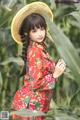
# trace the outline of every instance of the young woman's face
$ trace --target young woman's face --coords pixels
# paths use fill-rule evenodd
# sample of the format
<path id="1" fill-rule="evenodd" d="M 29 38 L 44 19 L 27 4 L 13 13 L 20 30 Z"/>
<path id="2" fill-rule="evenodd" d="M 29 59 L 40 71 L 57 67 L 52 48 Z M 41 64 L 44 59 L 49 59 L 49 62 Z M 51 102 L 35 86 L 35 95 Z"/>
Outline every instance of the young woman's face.
<path id="1" fill-rule="evenodd" d="M 35 26 L 35 29 L 32 29 L 29 34 L 30 39 L 34 41 L 35 42 L 42 42 L 45 38 L 46 31 L 45 30 L 43 27 L 37 28 Z"/>

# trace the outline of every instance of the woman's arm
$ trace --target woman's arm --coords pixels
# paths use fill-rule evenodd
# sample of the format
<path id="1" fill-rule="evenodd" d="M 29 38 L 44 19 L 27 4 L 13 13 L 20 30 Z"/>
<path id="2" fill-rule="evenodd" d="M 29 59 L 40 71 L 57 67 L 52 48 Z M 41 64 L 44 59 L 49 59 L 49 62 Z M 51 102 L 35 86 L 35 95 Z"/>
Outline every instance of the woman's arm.
<path id="1" fill-rule="evenodd" d="M 59 60 L 56 65 L 55 68 L 53 75 L 54 78 L 57 78 L 63 74 L 66 68 L 66 65 L 63 59 L 59 59 Z"/>

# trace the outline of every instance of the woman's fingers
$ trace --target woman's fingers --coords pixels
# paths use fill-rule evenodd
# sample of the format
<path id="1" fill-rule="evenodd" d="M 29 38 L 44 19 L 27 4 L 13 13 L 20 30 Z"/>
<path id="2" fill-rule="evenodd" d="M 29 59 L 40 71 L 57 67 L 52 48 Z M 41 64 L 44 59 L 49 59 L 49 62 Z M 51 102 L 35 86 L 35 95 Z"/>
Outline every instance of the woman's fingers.
<path id="1" fill-rule="evenodd" d="M 63 59 L 59 59 L 58 63 L 61 64 L 62 63 L 66 65 Z"/>
<path id="2" fill-rule="evenodd" d="M 61 68 L 65 69 L 67 67 L 65 66 L 67 65 L 63 64 L 62 63 Z"/>
<path id="3" fill-rule="evenodd" d="M 66 65 L 63 59 L 59 59 L 58 63 L 56 65 L 54 73 L 55 77 L 59 77 L 62 73 L 63 75 L 65 68 L 66 70 Z"/>
<path id="4" fill-rule="evenodd" d="M 60 68 L 64 68 L 65 70 L 66 66 L 66 65 L 63 59 L 59 59 L 58 64 L 57 62 L 56 67 Z"/>
<path id="5" fill-rule="evenodd" d="M 65 69 L 66 67 L 67 66 L 63 63 L 58 66 L 62 69 Z"/>

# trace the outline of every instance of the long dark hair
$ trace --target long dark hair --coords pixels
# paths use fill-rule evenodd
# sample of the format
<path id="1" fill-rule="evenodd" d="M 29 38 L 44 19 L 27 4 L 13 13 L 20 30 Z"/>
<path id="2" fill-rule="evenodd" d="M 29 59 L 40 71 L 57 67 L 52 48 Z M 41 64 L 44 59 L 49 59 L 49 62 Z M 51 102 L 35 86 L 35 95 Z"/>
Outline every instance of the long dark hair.
<path id="1" fill-rule="evenodd" d="M 29 32 L 33 29 L 35 29 L 35 27 L 40 28 L 38 27 L 42 27 L 46 30 L 47 27 L 46 22 L 44 18 L 44 17 L 39 14 L 35 13 L 31 13 L 33 14 L 28 15 L 23 21 L 19 30 L 19 33 L 23 44 L 22 55 L 23 56 L 21 56 L 24 61 L 24 64 L 23 69 L 20 75 L 20 77 L 24 75 L 25 75 L 28 70 L 27 61 L 27 52 L 30 41 L 29 36 Z"/>

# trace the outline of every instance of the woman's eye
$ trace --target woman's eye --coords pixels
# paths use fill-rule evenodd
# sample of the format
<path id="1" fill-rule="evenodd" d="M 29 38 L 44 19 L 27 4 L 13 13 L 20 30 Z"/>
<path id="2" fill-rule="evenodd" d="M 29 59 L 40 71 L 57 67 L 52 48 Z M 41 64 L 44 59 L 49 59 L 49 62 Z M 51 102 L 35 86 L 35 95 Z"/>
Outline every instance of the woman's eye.
<path id="1" fill-rule="evenodd" d="M 37 32 L 38 29 L 33 29 L 32 31 L 33 33 Z M 38 28 L 41 30 L 45 30 L 44 27 L 40 27 L 42 28 Z"/>
<path id="2" fill-rule="evenodd" d="M 32 29 L 32 32 L 36 32 L 35 28 L 33 31 Z"/>
<path id="3" fill-rule="evenodd" d="M 42 30 L 44 30 L 44 27 L 39 28 Z"/>

